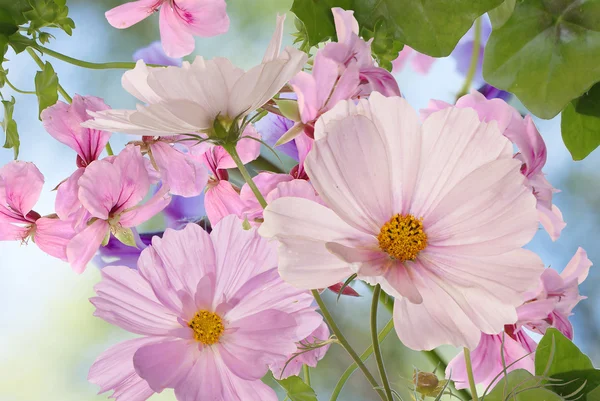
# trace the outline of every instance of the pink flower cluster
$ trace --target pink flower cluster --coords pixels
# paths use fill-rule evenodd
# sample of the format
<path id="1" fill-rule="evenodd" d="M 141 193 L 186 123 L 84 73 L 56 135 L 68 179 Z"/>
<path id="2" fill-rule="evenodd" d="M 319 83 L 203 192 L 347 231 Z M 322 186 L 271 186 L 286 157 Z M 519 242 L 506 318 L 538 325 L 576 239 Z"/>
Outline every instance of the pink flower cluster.
<path id="1" fill-rule="evenodd" d="M 546 147 L 533 122 L 500 99 L 489 100 L 476 91 L 461 98 L 454 105 L 435 100 L 419 115 L 402 96 L 393 75 L 375 65 L 368 42 L 362 39 L 352 11 L 333 8 L 338 41 L 329 43 L 315 53 L 311 74 L 303 70 L 308 56 L 292 47 L 281 50 L 284 17 L 278 17 L 277 27 L 261 63 L 245 72 L 223 57 L 153 69 L 141 61 L 123 76 L 123 87 L 143 103 L 134 110 L 111 110 L 100 98 L 75 96 L 71 105 L 60 102 L 41 113 L 47 133 L 76 152 L 74 172 L 56 187 L 55 213 L 43 217 L 33 210 L 45 180 L 34 164 L 16 161 L 0 168 L 0 240 L 33 241 L 48 254 L 66 261 L 80 274 L 103 246 L 118 241 L 132 250 L 126 255 L 138 263 L 104 266 L 93 301 L 97 316 L 140 337 L 118 344 L 99 356 L 89 371 L 89 380 L 122 401 L 142 401 L 170 387 L 179 401 L 277 400 L 276 393 L 260 380 L 270 370 L 277 379 L 298 374 L 303 365 L 315 367 L 333 341 L 309 291 L 327 288 L 349 295 L 359 295 L 344 283 L 350 276 L 381 288 L 394 299 L 393 324 L 402 343 L 415 350 L 429 350 L 444 344 L 471 348 L 477 383 L 490 384 L 501 369 L 501 349 L 510 368 L 532 369 L 536 345 L 526 330 L 541 334 L 555 326 L 571 339 L 574 333 L 568 318 L 581 298 L 578 288 L 592 265 L 581 248 L 561 274 L 545 267 L 538 255 L 524 248 L 542 225 L 554 241 L 566 225 L 552 198 L 556 191 L 545 178 Z M 193 35 L 207 36 L 227 30 L 228 21 L 223 0 L 138 0 L 107 12 L 108 22 L 120 28 L 132 25 L 158 9 L 164 48 L 168 56 L 179 56 L 193 51 Z M 260 171 L 250 180 L 245 166 L 260 157 L 261 134 L 253 122 L 268 111 L 283 123 L 276 144 L 292 141 L 298 164 L 288 172 Z M 138 234 L 139 227 L 164 211 L 174 199 L 202 196 L 208 221 L 201 226 L 194 220 L 155 236 Z M 467 386 L 463 356 L 456 357 L 445 372 L 460 387 Z M 107 145 L 113 131 L 138 135 L 115 156 Z M 232 178 L 234 168 L 248 181 L 244 185 Z"/>

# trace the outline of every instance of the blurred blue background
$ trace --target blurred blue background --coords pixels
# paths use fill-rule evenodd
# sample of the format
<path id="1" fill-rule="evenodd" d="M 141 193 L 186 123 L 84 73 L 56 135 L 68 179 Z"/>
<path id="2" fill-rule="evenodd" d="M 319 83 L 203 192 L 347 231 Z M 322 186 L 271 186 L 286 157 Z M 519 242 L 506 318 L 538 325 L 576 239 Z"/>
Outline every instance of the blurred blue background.
<path id="1" fill-rule="evenodd" d="M 106 400 L 108 394 L 96 395 L 98 388 L 86 381 L 87 372 L 95 357 L 109 346 L 131 336 L 93 317 L 93 308 L 88 300 L 99 277 L 99 271 L 91 266 L 82 276 L 74 274 L 68 265 L 44 254 L 31 244 L 0 242 L 0 401 L 59 401 Z M 535 120 L 548 146 L 548 162 L 545 169 L 550 183 L 563 191 L 554 198 L 568 224 L 559 240 L 554 242 L 541 230 L 529 247 L 540 254 L 546 264 L 561 271 L 580 245 L 587 250 L 591 261 L 600 260 L 597 238 L 600 231 L 600 152 L 595 152 L 583 162 L 573 162 L 560 138 L 560 121 L 559 117 L 549 121 Z M 125 31 L 113 29 L 104 19 L 104 12 L 123 2 L 119 0 L 69 0 L 70 14 L 77 26 L 72 37 L 55 31 L 56 39 L 48 45 L 52 49 L 88 61 L 128 61 L 135 50 L 158 39 L 157 15 Z M 198 40 L 195 54 L 210 58 L 218 55 L 229 58 L 238 66 L 247 68 L 259 62 L 274 28 L 276 14 L 287 12 L 292 0 L 228 0 L 228 10 L 231 20 L 231 30 L 224 36 Z M 75 170 L 75 156 L 73 151 L 51 138 L 37 118 L 37 102 L 35 96 L 16 94 L 6 87 L 1 90 L 7 100 L 13 94 L 17 100 L 15 115 L 21 137 L 21 160 L 34 161 L 45 176 L 46 182 L 41 199 L 35 209 L 43 215 L 53 213 L 54 193 L 50 191 Z M 103 97 L 113 108 L 132 108 L 136 102 L 120 87 L 121 70 L 87 70 L 48 57 L 68 93 Z M 455 72 L 455 61 L 449 58 L 437 60 L 429 76 L 420 76 L 406 67 L 397 77 L 402 93 L 415 108 L 423 108 L 433 98 L 452 102 L 464 79 Z M 589 297 L 577 307 L 572 318 L 576 327 L 575 342 L 600 365 L 599 301 L 600 267 L 592 267 L 589 277 L 580 290 Z M 366 297 L 344 300 L 336 305 L 333 295 L 328 300 L 356 348 L 362 351 L 369 343 L 366 317 L 370 301 L 365 288 L 357 286 Z M 409 387 L 413 367 L 430 371 L 434 367 L 417 353 L 403 349 L 393 332 L 383 346 L 392 382 L 400 389 Z M 342 371 L 350 364 L 349 358 L 339 349 L 332 349 L 323 362 L 328 368 L 313 376 L 314 385 L 322 399 L 326 399 Z M 9 54 L 10 79 L 19 89 L 32 90 L 36 66 L 26 52 L 19 55 Z M 355 374 L 340 399 L 352 401 L 374 399 L 361 375 Z M 116 152 L 131 138 L 116 133 L 110 141 Z M 286 44 L 290 44 L 294 16 L 288 12 Z M 12 160 L 12 150 L 0 150 L 0 166 Z M 174 400 L 173 393 L 166 391 L 153 399 Z M 381 326 L 389 319 L 389 314 L 381 310 Z M 457 350 L 442 349 L 449 360 Z"/>

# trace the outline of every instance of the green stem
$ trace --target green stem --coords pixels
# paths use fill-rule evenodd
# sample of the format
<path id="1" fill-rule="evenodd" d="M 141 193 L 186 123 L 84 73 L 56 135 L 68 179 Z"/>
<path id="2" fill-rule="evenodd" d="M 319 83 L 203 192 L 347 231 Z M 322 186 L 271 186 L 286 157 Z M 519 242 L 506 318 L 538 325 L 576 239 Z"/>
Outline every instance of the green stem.
<path id="1" fill-rule="evenodd" d="M 27 48 L 27 51 L 34 60 L 38 66 L 42 69 L 44 68 L 44 63 L 32 48 Z M 57 87 L 58 91 L 65 100 L 70 104 L 72 103 L 72 98 L 60 84 L 59 82 Z M 108 141 L 105 148 L 109 156 L 111 156 L 114 154 L 112 150 L 111 146 Z"/>
<path id="2" fill-rule="evenodd" d="M 60 60 L 83 68 L 100 70 L 109 69 L 133 69 L 137 63 L 131 62 L 115 62 L 99 63 L 89 62 L 77 59 L 63 54 L 50 49 L 38 44 L 32 46 L 37 50 L 43 53 Z M 148 66 L 153 67 L 164 67 L 164 66 L 152 64 L 147 64 Z"/>
<path id="3" fill-rule="evenodd" d="M 36 92 L 34 91 L 29 91 L 21 90 L 16 87 L 9 81 L 7 76 L 5 76 L 5 81 L 8 86 L 13 90 L 18 93 L 31 95 L 36 95 Z"/>
<path id="4" fill-rule="evenodd" d="M 438 351 L 434 349 L 434 350 L 425 351 L 421 351 L 434 366 L 439 367 L 442 372 L 446 372 L 445 371 L 447 367 L 447 362 L 445 362 Z M 387 295 L 386 297 L 380 296 L 380 303 L 385 306 L 388 311 L 393 315 L 393 299 Z M 471 396 L 467 390 L 463 389 L 456 391 L 462 400 L 471 400 Z M 374 290 L 370 286 L 369 289 Z"/>
<path id="5" fill-rule="evenodd" d="M 474 30 L 474 37 L 473 46 L 470 63 L 469 69 L 463 85 L 457 97 L 458 98 L 464 95 L 468 94 L 472 83 L 476 73 L 479 60 L 480 52 L 481 35 L 482 27 L 481 17 L 475 21 Z"/>
<path id="6" fill-rule="evenodd" d="M 373 348 L 379 372 L 386 395 L 389 401 L 394 401 L 385 368 L 378 338 L 377 327 L 377 314 L 381 288 L 378 283 L 374 288 L 373 293 L 373 297 L 371 309 L 371 335 Z"/>
<path id="7" fill-rule="evenodd" d="M 312 290 L 312 293 L 322 313 L 325 320 L 340 344 L 347 352 L 361 370 L 372 387 L 383 401 L 387 400 L 386 396 L 373 376 L 364 364 L 361 359 L 351 346 L 338 327 L 317 290 Z"/>
<path id="8" fill-rule="evenodd" d="M 471 392 L 472 396 L 472 401 L 478 401 L 478 399 L 475 382 L 473 372 L 471 360 L 470 351 L 469 349 L 465 347 L 464 350 L 464 355 L 468 377 Z"/>
<path id="9" fill-rule="evenodd" d="M 303 370 L 304 382 L 309 386 L 311 386 L 310 369 L 308 365 L 303 365 Z"/>
<path id="10" fill-rule="evenodd" d="M 352 363 L 344 372 L 340 378 L 333 391 L 330 401 L 337 401 L 338 397 L 347 381 L 353 373 L 358 367 L 357 363 Z M 392 330 L 394 326 L 393 319 L 390 319 L 383 329 L 379 332 L 378 337 L 379 344 L 383 341 Z M 365 362 L 372 354 L 374 350 L 371 344 L 360 356 L 361 361 Z"/>
<path id="11" fill-rule="evenodd" d="M 223 145 L 223 148 L 227 151 L 234 161 L 238 169 L 242 175 L 245 181 L 249 186 L 263 209 L 267 207 L 267 202 L 254 182 L 248 171 L 241 160 L 237 152 L 235 145 Z"/>

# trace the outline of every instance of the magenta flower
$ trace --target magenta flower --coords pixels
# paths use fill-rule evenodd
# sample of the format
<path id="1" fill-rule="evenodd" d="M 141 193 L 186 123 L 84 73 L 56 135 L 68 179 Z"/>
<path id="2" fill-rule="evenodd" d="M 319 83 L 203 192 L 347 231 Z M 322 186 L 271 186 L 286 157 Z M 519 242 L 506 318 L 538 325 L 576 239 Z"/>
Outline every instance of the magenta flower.
<path id="1" fill-rule="evenodd" d="M 502 354 L 502 343 L 504 340 L 504 360 L 508 372 L 517 369 L 526 369 L 534 374 L 534 353 L 538 345 L 523 328 L 543 335 L 549 327 L 553 327 L 559 330 L 569 339 L 573 339 L 573 328 L 568 318 L 579 301 L 586 298 L 579 295 L 579 286 L 587 277 L 591 264 L 584 249 L 579 248 L 561 274 L 550 268 L 544 270 L 540 278 L 540 286 L 537 292 L 526 294 L 526 301 L 517 309 L 519 318 L 516 324 L 505 326 L 504 333 L 493 335 L 482 334 L 480 343 L 471 353 L 475 382 L 487 386 L 503 371 Z M 446 371 L 446 376 L 454 381 L 457 389 L 469 387 L 464 357 L 462 353 L 454 358 L 449 364 Z"/>
<path id="2" fill-rule="evenodd" d="M 292 285 L 306 289 L 324 288 L 344 280 L 353 273 L 369 283 L 379 283 L 386 292 L 396 298 L 394 309 L 395 326 L 402 343 L 413 349 L 431 349 L 443 344 L 476 348 L 481 333 L 498 334 L 506 325 L 517 321 L 516 307 L 522 303 L 523 293 L 536 284 L 544 265 L 537 255 L 521 248 L 536 234 L 538 223 L 535 198 L 525 185 L 520 162 L 513 159 L 511 145 L 494 124 L 482 123 L 473 110 L 451 108 L 432 114 L 420 127 L 417 115 L 404 99 L 373 93 L 368 100 L 341 102 L 317 122 L 313 148 L 306 160 L 306 171 L 317 192 L 328 207 L 307 199 L 287 197 L 274 200 L 264 211 L 264 222 L 259 229 L 261 235 L 279 240 L 280 275 Z"/>
<path id="3" fill-rule="evenodd" d="M 166 388 L 173 388 L 179 401 L 245 401 L 250 400 L 277 401 L 275 392 L 259 380 L 267 373 L 269 365 L 280 363 L 297 350 L 296 343 L 308 337 L 322 322 L 322 317 L 313 308 L 310 294 L 283 283 L 277 272 L 277 257 L 274 247 L 252 230 L 245 231 L 236 216 L 231 216 L 218 223 L 210 235 L 196 225 L 190 224 L 181 231 L 167 230 L 162 239 L 155 237 L 151 246 L 142 252 L 137 271 L 123 266 L 109 266 L 102 270 L 103 279 L 95 288 L 98 296 L 90 299 L 97 309 L 95 314 L 108 322 L 145 337 L 127 341 L 111 348 L 99 357 L 90 369 L 88 380 L 101 386 L 101 392 L 113 390 L 112 397 L 123 401 L 142 401 Z"/>
<path id="4" fill-rule="evenodd" d="M 129 145 L 117 157 L 96 161 L 89 165 L 78 180 L 78 198 L 88 215 L 87 226 L 70 241 L 67 248 L 67 258 L 73 269 L 79 273 L 83 272 L 87 264 L 110 233 L 118 237 L 121 233 L 146 221 L 164 209 L 169 203 L 168 187 L 164 186 L 145 204 L 139 205 L 150 189 L 151 181 L 139 148 Z"/>
<path id="5" fill-rule="evenodd" d="M 183 57 L 193 52 L 195 45 L 194 36 L 209 37 L 225 33 L 229 28 L 230 21 L 226 12 L 226 0 L 138 0 L 121 5 L 106 12 L 106 17 L 109 23 L 115 28 L 124 29 L 136 24 L 155 12 L 160 10 L 160 31 L 162 43 L 165 53 L 170 57 Z"/>
<path id="6" fill-rule="evenodd" d="M 30 237 L 41 250 L 50 255 L 63 260 L 67 260 L 66 251 L 68 242 L 75 234 L 72 221 L 61 221 L 55 216 L 41 217 L 39 213 L 32 210 L 40 196 L 44 182 L 44 177 L 33 163 L 14 161 L 0 168 L 0 241 L 19 241 L 26 242 Z"/>
<path id="7" fill-rule="evenodd" d="M 546 162 L 547 154 L 545 142 L 535 126 L 530 116 L 522 118 L 518 111 L 501 99 L 494 99 L 488 100 L 483 94 L 473 91 L 457 100 L 456 107 L 461 108 L 471 108 L 475 110 L 482 122 L 496 121 L 501 132 L 512 142 L 516 145 L 519 151 L 514 157 L 522 162 L 521 172 L 527 178 L 526 183 L 531 189 L 537 200 L 537 206 L 540 222 L 553 240 L 558 239 L 562 230 L 566 226 L 559 208 L 552 204 L 553 193 L 558 192 L 547 180 L 542 170 Z M 452 106 L 445 101 L 430 101 L 429 108 L 421 111 L 422 117 L 426 117 L 436 111 Z"/>

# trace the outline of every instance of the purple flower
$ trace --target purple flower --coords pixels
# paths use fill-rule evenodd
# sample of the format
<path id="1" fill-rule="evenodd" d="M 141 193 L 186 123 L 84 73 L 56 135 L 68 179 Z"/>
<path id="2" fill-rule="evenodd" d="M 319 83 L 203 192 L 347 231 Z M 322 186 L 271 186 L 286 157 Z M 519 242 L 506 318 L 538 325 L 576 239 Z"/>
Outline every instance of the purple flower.
<path id="1" fill-rule="evenodd" d="M 100 268 L 110 265 L 119 265 L 126 266 L 133 269 L 137 268 L 137 262 L 142 250 L 150 245 L 153 237 L 157 236 L 162 238 L 163 232 L 155 232 L 151 233 L 145 233 L 137 235 L 136 241 L 137 247 L 132 247 L 124 244 L 113 236 L 111 236 L 107 245 L 100 248 L 93 260 L 93 263 Z"/>
<path id="2" fill-rule="evenodd" d="M 294 125 L 294 122 L 284 117 L 270 113 L 256 123 L 256 128 L 261 134 L 265 142 L 271 146 L 274 146 L 277 141 Z M 278 147 L 277 149 L 297 161 L 299 160 L 298 151 L 295 141 L 290 141 Z"/>
<path id="3" fill-rule="evenodd" d="M 167 56 L 163 49 L 160 41 L 156 41 L 145 47 L 141 48 L 134 52 L 133 57 L 134 61 L 142 60 L 148 64 L 154 64 L 168 66 L 176 66 L 181 67 L 182 63 L 182 58 L 174 58 Z"/>

